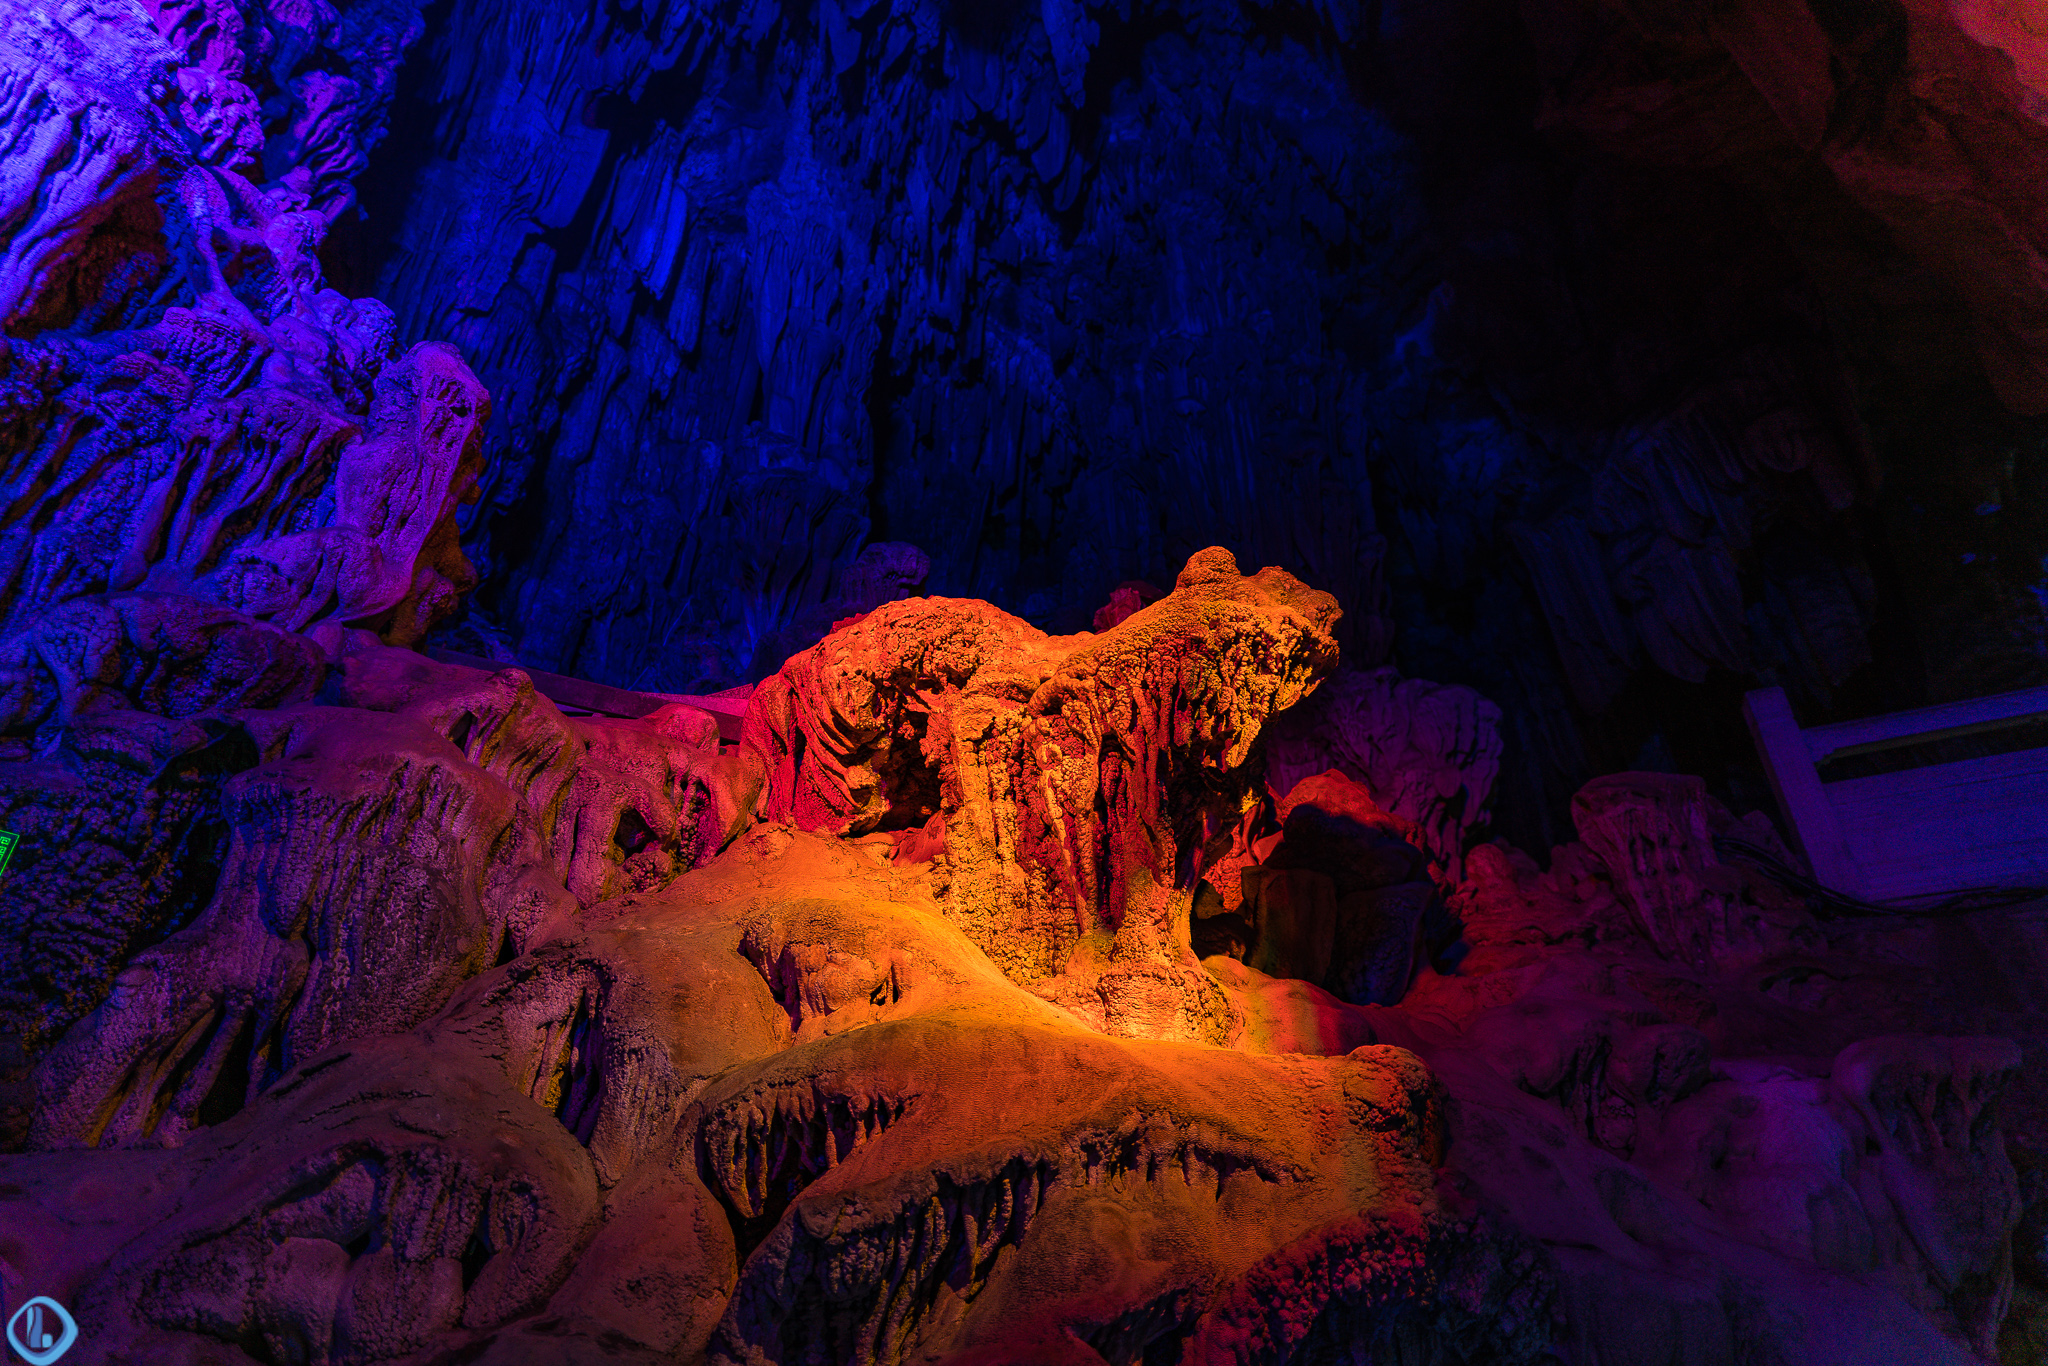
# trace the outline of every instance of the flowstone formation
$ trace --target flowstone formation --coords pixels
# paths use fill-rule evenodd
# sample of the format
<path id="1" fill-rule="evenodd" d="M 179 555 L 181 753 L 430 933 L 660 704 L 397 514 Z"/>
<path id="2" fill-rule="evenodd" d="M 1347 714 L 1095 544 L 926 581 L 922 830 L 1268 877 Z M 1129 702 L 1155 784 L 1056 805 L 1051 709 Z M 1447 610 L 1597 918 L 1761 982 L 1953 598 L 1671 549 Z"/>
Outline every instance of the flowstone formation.
<path id="1" fill-rule="evenodd" d="M 297 940 L 289 915 L 211 956 L 183 953 L 143 991 L 154 1000 L 74 1076 L 76 1111 L 35 1110 L 26 1071 L 139 955 L 203 917 L 225 878 L 294 876 L 266 862 L 264 839 L 238 840 L 240 804 L 364 835 L 383 821 L 373 791 L 433 772 L 436 755 L 403 760 L 415 736 L 254 737 L 230 713 L 309 702 L 352 638 L 416 642 L 476 580 L 458 542 L 455 510 L 474 495 L 489 397 L 452 348 L 434 342 L 403 348 L 388 308 L 325 288 L 316 251 L 382 129 L 402 52 L 420 31 L 412 6 L 9 6 L 0 12 L 0 120 L 8 147 L 0 238 L 0 750 L 0 821 L 25 843 L 0 905 L 0 1011 L 9 1041 L 0 1057 L 0 1130 L 16 1142 L 31 1123 L 69 1135 L 168 1135 L 240 1098 L 328 1028 L 407 1016 L 411 973 L 431 985 L 452 961 L 483 955 L 508 913 L 462 890 L 490 880 L 479 868 L 452 869 L 430 886 L 385 867 L 353 885 L 330 869 L 304 886 L 307 901 L 382 902 L 393 918 L 382 963 L 329 990 L 318 966 L 335 946 Z M 271 741 L 334 753 L 352 746 L 360 773 L 348 794 L 233 787 Z M 220 1079 L 235 1048 L 256 1073 Z M 426 911 L 463 904 L 460 926 Z M 464 848 L 460 819 L 437 839 Z"/>
<path id="2" fill-rule="evenodd" d="M 1273 568 L 1246 579 L 1226 550 L 1212 549 L 1192 557 L 1172 593 L 1100 636 L 1053 638 L 984 604 L 929 599 L 883 608 L 794 661 L 756 695 L 747 740 L 767 770 L 763 814 L 837 835 L 915 824 L 944 845 L 948 912 L 1009 975 L 1113 1034 L 1222 1043 L 1234 1032 L 1229 1009 L 1187 949 L 1192 887 L 1202 864 L 1242 821 L 1258 791 L 1257 745 L 1266 719 L 1301 699 L 1335 663 L 1336 602 Z"/>
<path id="3" fill-rule="evenodd" d="M 1360 1040 L 1329 1056 L 1214 1046 L 1249 1035 L 1233 993 L 1188 952 L 1186 907 L 1195 872 L 1255 804 L 1259 728 L 1333 664 L 1331 600 L 1272 569 L 1249 577 L 1212 551 L 1192 560 L 1173 594 L 1101 636 L 1050 640 L 983 604 L 924 600 L 882 606 L 792 662 L 749 706 L 746 744 L 721 753 L 715 726 L 683 706 L 635 722 L 564 718 L 521 674 L 439 665 L 354 630 L 333 656 L 246 617 L 209 635 L 210 603 L 154 598 L 163 621 L 246 656 L 251 634 L 301 671 L 267 695 L 205 650 L 145 652 L 128 634 L 109 638 L 110 666 L 153 683 L 70 714 L 52 758 L 15 762 L 12 818 L 37 816 L 82 754 L 175 732 L 179 710 L 213 728 L 217 775 L 188 798 L 228 833 L 203 909 L 85 957 L 14 959 L 42 1026 L 28 1035 L 29 1118 L 5 1164 L 6 1270 L 65 1297 L 107 1362 L 1111 1360 L 1287 1361 L 1376 1340 L 1503 1361 L 1539 1360 L 1556 1295 L 1535 1249 L 1474 1205 L 1439 1196 L 1445 1098 L 1413 1053 Z M 38 838 L 5 885 L 32 935 L 59 935 L 93 857 Z M 1209 1045 L 1124 1035 L 1192 1035 L 1204 1008 L 1216 1013 Z"/>
<path id="4" fill-rule="evenodd" d="M 2044 1206 L 2009 1160 L 1999 1098 L 2021 1101 L 2013 1143 L 2048 1131 L 1998 1027 L 2041 1047 L 2038 975 L 1924 1038 L 1903 1027 L 1927 951 L 1916 939 L 1838 933 L 1747 867 L 1721 861 L 1714 835 L 1771 846 L 1768 821 L 1732 818 L 1693 780 L 1627 774 L 1587 787 L 1548 873 L 1511 846 L 1478 844 L 1454 886 L 1413 823 L 1339 770 L 1264 790 L 1264 730 L 1332 667 L 1330 599 L 1273 569 L 1244 577 L 1222 552 L 1204 552 L 1165 597 L 1092 636 L 1048 638 L 985 604 L 932 598 L 882 605 L 794 659 L 751 699 L 740 745 L 685 703 L 631 721 L 565 716 L 518 671 L 445 666 L 353 630 L 330 656 L 300 637 L 193 598 L 152 597 L 157 632 L 108 635 L 109 675 L 149 680 L 60 717 L 46 755 L 4 761 L 9 820 L 32 832 L 7 880 L 9 997 L 21 1011 L 16 1114 L 0 1164 L 0 1276 L 70 1306 L 105 1363 L 488 1363 L 1306 1363 L 1349 1359 L 1497 1363 L 1985 1361 L 2040 1332 L 2039 1259 L 2014 1241 Z M 161 873 L 149 896 L 107 894 L 110 848 L 50 835 L 99 775 L 124 772 L 142 794 L 127 823 Z M 274 675 L 233 667 L 263 645 Z"/>
<path id="5" fill-rule="evenodd" d="M 19 862 L 0 906 L 7 1048 L 0 1058 L 0 1131 L 18 1140 L 31 1111 L 25 1071 L 133 959 L 206 911 L 230 858 L 236 801 L 290 807 L 287 795 L 228 792 L 229 778 L 255 764 L 262 745 L 227 713 L 310 701 L 353 634 L 414 642 L 475 582 L 458 542 L 455 509 L 473 495 L 489 398 L 453 349 L 434 342 L 403 348 L 388 308 L 325 288 L 316 251 L 382 129 L 401 55 L 420 30 L 411 6 L 9 6 L 0 12 L 0 123 L 7 145 L 0 222 L 0 746 L 0 820 L 37 853 Z M 239 969 L 160 989 L 169 1039 L 221 1037 L 219 1050 L 255 1029 L 266 1068 L 284 1067 L 283 1012 L 297 994 L 289 967 L 244 959 Z M 127 1084 L 109 1075 L 79 1131 L 147 1134 L 185 1124 L 204 1097 L 119 1100 Z M 338 1019 L 374 1019 L 390 1006 L 373 975 Z M 438 889 L 390 897 L 396 915 L 455 896 L 468 871 Z M 482 938 L 426 919 L 393 940 Z M 174 1052 L 134 1066 L 180 1073 Z M 146 1030 L 129 1041 L 143 1052 L 170 1044 Z M 387 763 L 360 733 L 358 762 Z"/>

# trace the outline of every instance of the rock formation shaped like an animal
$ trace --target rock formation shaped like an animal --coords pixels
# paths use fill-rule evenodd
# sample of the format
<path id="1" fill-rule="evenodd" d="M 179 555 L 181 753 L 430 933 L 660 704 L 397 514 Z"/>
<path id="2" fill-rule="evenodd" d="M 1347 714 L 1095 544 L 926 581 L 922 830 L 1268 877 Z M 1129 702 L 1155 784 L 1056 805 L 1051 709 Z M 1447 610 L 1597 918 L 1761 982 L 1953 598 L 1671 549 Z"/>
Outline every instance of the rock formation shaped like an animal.
<path id="1" fill-rule="evenodd" d="M 762 815 L 838 835 L 935 822 L 951 879 L 947 911 L 1010 975 L 1114 1034 L 1224 1042 L 1233 1030 L 1227 1005 L 1186 949 L 1193 881 L 1257 796 L 1257 744 L 1266 719 L 1302 698 L 1335 662 L 1335 601 L 1273 568 L 1247 578 L 1220 548 L 1193 556 L 1170 594 L 1099 636 L 1052 638 L 983 604 L 924 599 L 883 607 L 794 660 L 758 691 L 748 713 L 747 744 L 765 770 Z"/>

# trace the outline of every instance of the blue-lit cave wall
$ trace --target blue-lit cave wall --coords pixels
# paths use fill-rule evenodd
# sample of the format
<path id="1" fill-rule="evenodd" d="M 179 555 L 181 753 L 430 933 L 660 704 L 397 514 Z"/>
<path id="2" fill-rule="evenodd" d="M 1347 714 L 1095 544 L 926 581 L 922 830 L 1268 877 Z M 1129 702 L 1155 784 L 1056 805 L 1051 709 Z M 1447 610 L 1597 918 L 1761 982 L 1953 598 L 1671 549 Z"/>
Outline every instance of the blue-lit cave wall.
<path id="1" fill-rule="evenodd" d="M 1340 598 L 1345 662 L 1478 687 L 1505 711 L 1500 830 L 1538 848 L 1564 837 L 1563 803 L 1589 774 L 1631 767 L 1701 772 L 1738 807 L 1766 803 L 1733 703 L 1745 687 L 1780 682 L 1811 720 L 2042 681 L 2048 596 L 2048 437 L 2026 351 L 1984 342 L 2005 319 L 1969 283 L 1999 261 L 1906 230 L 1910 184 L 1883 198 L 1901 120 L 1925 119 L 1895 7 L 1817 7 L 1808 21 L 1835 94 L 1820 123 L 1776 95 L 1740 40 L 1700 18 L 1571 0 L 1430 4 L 865 0 L 583 6 L 442 0 L 403 70 L 389 137 L 324 251 L 330 279 L 389 302 L 404 334 L 453 341 L 493 395 L 485 495 L 464 528 L 483 586 L 444 642 L 643 690 L 698 692 L 754 678 L 859 603 L 848 568 L 869 542 L 911 543 L 930 557 L 922 592 L 987 598 L 1051 631 L 1082 630 L 1120 582 L 1167 584 L 1190 551 L 1222 543 L 1248 566 L 1279 564 Z"/>

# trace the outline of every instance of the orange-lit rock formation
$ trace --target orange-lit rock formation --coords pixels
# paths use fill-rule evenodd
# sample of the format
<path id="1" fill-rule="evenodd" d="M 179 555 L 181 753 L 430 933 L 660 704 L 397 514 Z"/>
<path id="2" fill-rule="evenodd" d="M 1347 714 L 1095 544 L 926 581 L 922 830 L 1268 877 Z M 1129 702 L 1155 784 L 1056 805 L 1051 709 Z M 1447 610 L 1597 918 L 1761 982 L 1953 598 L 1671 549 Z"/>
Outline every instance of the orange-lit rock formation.
<path id="1" fill-rule="evenodd" d="M 1223 1042 L 1233 1030 L 1226 1003 L 1186 949 L 1192 884 L 1256 796 L 1261 774 L 1251 763 L 1266 719 L 1303 697 L 1335 663 L 1335 601 L 1274 568 L 1243 577 L 1228 552 L 1215 548 L 1192 557 L 1171 594 L 1098 636 L 1051 638 L 985 604 L 927 598 L 886 606 L 795 659 L 758 692 L 748 717 L 747 744 L 766 769 L 761 815 L 838 835 L 939 821 L 944 834 L 948 914 L 1011 976 L 1111 1034 Z"/>

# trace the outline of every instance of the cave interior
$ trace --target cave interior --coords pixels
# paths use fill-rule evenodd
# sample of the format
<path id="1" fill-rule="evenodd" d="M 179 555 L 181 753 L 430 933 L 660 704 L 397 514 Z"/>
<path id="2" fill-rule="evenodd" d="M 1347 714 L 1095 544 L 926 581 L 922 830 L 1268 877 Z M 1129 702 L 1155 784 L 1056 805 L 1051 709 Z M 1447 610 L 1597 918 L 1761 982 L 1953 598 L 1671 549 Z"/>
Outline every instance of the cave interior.
<path id="1" fill-rule="evenodd" d="M 20 1359 L 139 1366 L 1364 1366 L 2041 1366 L 2048 1348 L 2048 11 L 2008 0 L 0 0 L 0 1315 Z"/>

